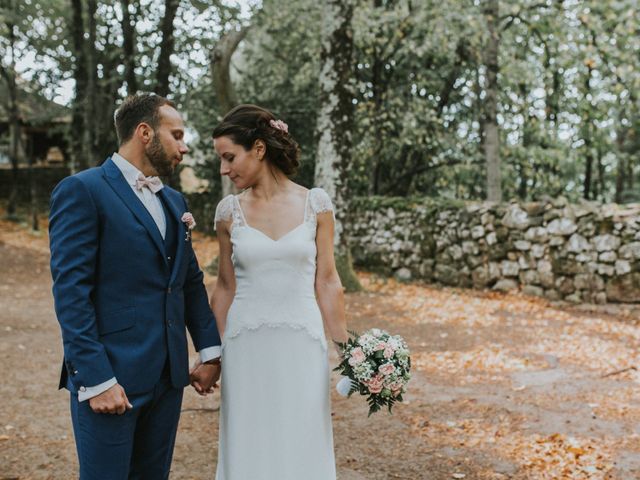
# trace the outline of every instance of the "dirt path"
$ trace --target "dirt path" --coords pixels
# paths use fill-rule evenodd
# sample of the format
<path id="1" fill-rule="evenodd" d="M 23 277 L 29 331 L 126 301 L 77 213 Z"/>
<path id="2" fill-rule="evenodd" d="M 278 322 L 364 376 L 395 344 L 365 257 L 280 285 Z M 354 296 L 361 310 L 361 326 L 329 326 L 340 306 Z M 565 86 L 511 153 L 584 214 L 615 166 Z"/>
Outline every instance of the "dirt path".
<path id="1" fill-rule="evenodd" d="M 333 394 L 334 432 L 340 479 L 538 479 L 581 478 L 640 479 L 640 373 L 631 367 L 640 366 L 640 331 L 638 309 L 609 306 L 596 311 L 555 307 L 543 301 L 516 295 L 504 295 L 412 285 L 400 285 L 362 274 L 368 292 L 347 296 L 347 308 L 351 328 L 359 331 L 375 326 L 403 335 L 411 346 L 415 372 L 405 404 L 399 405 L 393 415 L 380 414 L 368 419 L 362 398 L 343 399 Z M 0 405 L 0 480 L 75 478 L 77 465 L 68 411 L 68 395 L 56 389 L 61 357 L 59 329 L 53 313 L 46 237 L 33 236 L 14 224 L 0 222 L 0 365 L 2 401 Z M 187 390 L 172 467 L 172 479 L 213 479 L 217 447 L 217 397 L 204 399 Z M 215 242 L 196 236 L 196 246 L 203 264 L 216 254 Z M 207 277 L 209 288 L 214 278 Z"/>

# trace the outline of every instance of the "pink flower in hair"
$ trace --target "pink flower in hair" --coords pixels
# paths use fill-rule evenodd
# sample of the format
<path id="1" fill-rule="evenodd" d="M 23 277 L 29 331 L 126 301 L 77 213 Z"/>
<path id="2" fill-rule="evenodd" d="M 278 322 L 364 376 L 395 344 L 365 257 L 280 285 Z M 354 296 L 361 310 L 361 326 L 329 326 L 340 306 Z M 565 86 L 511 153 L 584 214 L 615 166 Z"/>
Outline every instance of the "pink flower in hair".
<path id="1" fill-rule="evenodd" d="M 281 120 L 270 120 L 269 125 L 276 129 L 285 132 L 283 133 L 288 133 L 288 125 L 284 122 Z"/>

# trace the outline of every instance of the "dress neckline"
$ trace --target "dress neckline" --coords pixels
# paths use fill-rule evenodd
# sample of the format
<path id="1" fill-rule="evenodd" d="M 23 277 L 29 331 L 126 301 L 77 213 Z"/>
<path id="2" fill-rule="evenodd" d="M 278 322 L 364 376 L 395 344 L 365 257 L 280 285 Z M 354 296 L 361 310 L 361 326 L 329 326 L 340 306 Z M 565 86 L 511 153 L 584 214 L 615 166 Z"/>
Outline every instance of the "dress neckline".
<path id="1" fill-rule="evenodd" d="M 264 232 L 256 228 L 251 226 L 247 221 L 239 199 L 239 194 L 233 196 L 235 200 L 238 209 L 244 226 L 259 233 L 268 239 L 275 243 L 276 243 L 288 236 L 298 229 L 307 222 L 307 213 L 309 204 L 309 200 L 311 189 L 307 189 L 305 200 L 303 219 L 301 223 L 298 224 L 294 227 L 279 237 L 280 238 L 275 239 L 268 235 Z"/>

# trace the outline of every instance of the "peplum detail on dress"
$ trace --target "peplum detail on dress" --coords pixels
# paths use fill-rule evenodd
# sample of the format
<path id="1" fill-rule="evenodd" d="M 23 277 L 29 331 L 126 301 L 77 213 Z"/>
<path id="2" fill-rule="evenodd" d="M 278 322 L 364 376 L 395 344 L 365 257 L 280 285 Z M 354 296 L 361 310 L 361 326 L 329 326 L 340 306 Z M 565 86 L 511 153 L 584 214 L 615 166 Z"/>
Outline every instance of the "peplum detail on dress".
<path id="1" fill-rule="evenodd" d="M 286 328 L 298 331 L 303 331 L 313 339 L 319 342 L 324 352 L 327 352 L 327 342 L 324 333 L 320 334 L 317 332 L 311 330 L 308 326 L 289 322 L 271 322 L 267 319 L 261 319 L 262 321 L 258 322 L 254 325 L 244 325 L 236 329 L 232 332 L 228 332 L 229 334 L 223 342 L 221 352 L 225 352 L 226 342 L 231 340 L 237 337 L 245 331 L 254 331 L 263 328 Z"/>

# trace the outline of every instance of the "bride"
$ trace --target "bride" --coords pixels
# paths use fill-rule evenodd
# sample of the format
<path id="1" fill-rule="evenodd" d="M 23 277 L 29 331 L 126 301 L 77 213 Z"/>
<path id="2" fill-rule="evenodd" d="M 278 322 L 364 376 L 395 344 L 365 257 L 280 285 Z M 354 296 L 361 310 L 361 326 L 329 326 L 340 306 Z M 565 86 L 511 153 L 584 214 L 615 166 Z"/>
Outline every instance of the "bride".
<path id="1" fill-rule="evenodd" d="M 333 341 L 344 342 L 348 337 L 344 316 L 343 290 L 335 266 L 333 250 L 334 226 L 333 208 L 327 193 L 319 188 L 307 189 L 289 180 L 299 165 L 299 149 L 286 124 L 264 109 L 254 105 L 240 105 L 228 113 L 213 132 L 214 148 L 221 161 L 220 174 L 228 176 L 242 193 L 225 197 L 217 206 L 215 220 L 220 249 L 218 280 L 212 296 L 212 305 L 223 340 L 220 426 L 217 480 L 327 480 L 336 478 L 329 394 L 329 369 L 325 328 Z"/>

